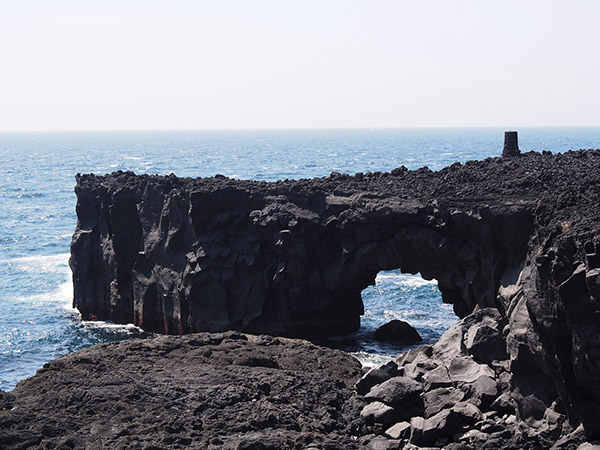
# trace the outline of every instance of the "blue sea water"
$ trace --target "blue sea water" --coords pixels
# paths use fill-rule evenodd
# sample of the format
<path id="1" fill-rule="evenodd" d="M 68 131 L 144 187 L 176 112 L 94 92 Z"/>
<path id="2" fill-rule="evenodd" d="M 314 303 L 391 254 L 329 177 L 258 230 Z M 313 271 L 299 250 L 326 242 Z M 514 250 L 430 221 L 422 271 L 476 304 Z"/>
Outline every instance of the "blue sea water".
<path id="1" fill-rule="evenodd" d="M 33 375 L 44 363 L 58 356 L 93 344 L 126 338 L 138 332 L 134 327 L 82 321 L 77 312 L 71 308 L 72 288 L 68 263 L 70 239 L 76 225 L 74 185 L 76 173 L 107 173 L 118 170 L 131 170 L 137 173 L 174 173 L 179 176 L 210 176 L 218 173 L 234 178 L 266 180 L 328 176 L 332 171 L 348 173 L 391 170 L 401 165 L 413 169 L 424 166 L 437 170 L 454 162 L 500 155 L 503 143 L 503 128 L 479 128 L 475 129 L 407 129 L 133 132 L 43 133 L 0 133 L 0 390 L 11 390 L 18 381 Z M 370 336 L 376 327 L 394 318 L 406 320 L 417 328 L 427 342 L 432 343 L 456 320 L 449 305 L 443 305 L 435 283 L 394 271 L 379 274 L 376 285 L 363 291 L 365 310 L 361 328 L 355 335 L 339 340 L 339 345 L 352 352 L 366 364 L 373 364 L 399 352 L 399 348 L 375 343 Z M 572 149 L 600 147 L 600 128 L 520 129 L 520 150 L 563 152 Z"/>

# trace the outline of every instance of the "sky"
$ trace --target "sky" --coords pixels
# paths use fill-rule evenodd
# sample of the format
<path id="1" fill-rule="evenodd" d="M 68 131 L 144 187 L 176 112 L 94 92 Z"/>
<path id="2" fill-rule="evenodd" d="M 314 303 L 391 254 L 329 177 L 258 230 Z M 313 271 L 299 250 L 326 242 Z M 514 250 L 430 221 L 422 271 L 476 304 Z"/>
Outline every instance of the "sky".
<path id="1" fill-rule="evenodd" d="M 553 1 L 429 0 L 305 0 L 301 1 L 103 0 L 0 0 L 0 131 L 303 128 L 533 126 L 600 126 L 600 0 Z"/>

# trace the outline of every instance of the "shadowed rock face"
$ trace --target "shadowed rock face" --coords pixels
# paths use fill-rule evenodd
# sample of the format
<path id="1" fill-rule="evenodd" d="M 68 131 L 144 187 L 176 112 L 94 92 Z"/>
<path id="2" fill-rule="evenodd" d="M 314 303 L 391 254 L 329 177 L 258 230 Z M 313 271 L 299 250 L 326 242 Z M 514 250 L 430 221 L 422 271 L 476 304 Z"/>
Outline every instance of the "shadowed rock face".
<path id="1" fill-rule="evenodd" d="M 77 175 L 78 223 L 73 239 L 71 263 L 75 293 L 74 304 L 85 318 L 135 323 L 146 330 L 170 334 L 235 329 L 247 332 L 309 337 L 347 333 L 357 328 L 363 308 L 360 292 L 373 282 L 378 271 L 397 268 L 437 280 L 444 299 L 462 319 L 477 309 L 492 308 L 498 312 L 491 354 L 484 343 L 487 329 L 465 332 L 465 338 L 486 363 L 505 360 L 513 377 L 511 389 L 525 399 L 535 396 L 545 405 L 523 401 L 520 415 L 533 418 L 558 399 L 573 425 L 583 420 L 589 437 L 600 434 L 599 336 L 600 264 L 599 210 L 600 150 L 551 155 L 530 154 L 453 165 L 440 171 L 395 169 L 392 173 L 345 175 L 333 174 L 328 178 L 270 183 L 233 180 L 222 177 L 190 179 L 117 173 L 105 176 Z"/>
<path id="2" fill-rule="evenodd" d="M 426 185 L 440 176 L 431 172 L 398 172 L 394 174 L 378 174 L 360 177 L 336 175 L 329 178 L 294 182 L 262 183 L 215 178 L 197 180 L 118 173 L 102 177 L 90 175 L 77 176 L 78 226 L 73 240 L 71 264 L 74 274 L 75 304 L 85 317 L 139 325 L 146 330 L 169 334 L 236 329 L 243 331 L 307 337 L 342 334 L 357 329 L 363 309 L 361 291 L 373 282 L 378 271 L 398 268 L 438 280 L 445 302 L 452 303 L 460 318 L 472 311 L 476 304 L 494 307 L 501 276 L 507 268 L 517 268 L 524 258 L 532 228 L 532 200 L 504 201 L 496 205 L 455 205 L 449 197 L 448 202 L 430 201 L 431 195 L 416 196 L 412 189 L 415 181 Z"/>

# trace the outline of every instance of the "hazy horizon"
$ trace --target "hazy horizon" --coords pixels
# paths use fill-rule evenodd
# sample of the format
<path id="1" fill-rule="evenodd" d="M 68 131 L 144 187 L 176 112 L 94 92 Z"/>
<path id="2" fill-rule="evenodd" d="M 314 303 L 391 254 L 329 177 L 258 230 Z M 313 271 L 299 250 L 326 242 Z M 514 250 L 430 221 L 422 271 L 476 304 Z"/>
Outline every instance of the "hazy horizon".
<path id="1" fill-rule="evenodd" d="M 474 0 L 414 2 L 382 0 L 372 2 L 354 0 L 292 3 L 269 0 L 208 2 L 187 0 L 58 1 L 25 0 L 2 5 L 0 12 L 0 57 L 4 63 L 0 75 L 0 132 L 97 131 L 153 131 L 410 128 L 455 128 L 600 127 L 599 90 L 600 2 L 583 0 L 567 4 L 558 1 L 480 2 Z"/>
<path id="2" fill-rule="evenodd" d="M 537 130 L 541 130 L 545 129 L 552 130 L 563 129 L 567 130 L 578 129 L 600 129 L 600 125 L 588 126 L 564 126 L 560 125 L 548 126 L 525 126 L 516 128 L 512 128 L 499 126 L 489 126 L 424 126 L 402 127 L 309 127 L 251 128 L 210 128 L 182 129 L 172 128 L 122 129 L 60 129 L 46 130 L 42 129 L 34 130 L 0 130 L 0 134 L 12 134 L 77 133 L 136 133 L 153 132 L 157 133 L 182 132 L 252 132 L 299 131 L 355 131 L 416 130 L 500 130 L 504 131 Z"/>

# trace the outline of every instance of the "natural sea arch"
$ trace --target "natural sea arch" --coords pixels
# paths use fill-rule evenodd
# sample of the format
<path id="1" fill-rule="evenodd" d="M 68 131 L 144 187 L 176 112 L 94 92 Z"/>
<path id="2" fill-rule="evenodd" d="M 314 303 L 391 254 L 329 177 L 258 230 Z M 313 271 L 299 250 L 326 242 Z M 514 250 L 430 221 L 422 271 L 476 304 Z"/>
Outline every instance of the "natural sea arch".
<path id="1" fill-rule="evenodd" d="M 373 336 L 376 329 L 392 320 L 397 319 L 407 322 L 417 330 L 424 340 L 418 345 L 435 343 L 444 332 L 458 320 L 452 309 L 452 305 L 443 303 L 441 293 L 438 288 L 436 280 L 425 280 L 418 274 L 410 274 L 402 273 L 400 269 L 380 271 L 376 276 L 375 284 L 364 289 L 361 294 L 364 307 L 360 328 L 338 346 L 348 350 L 366 366 L 373 365 L 384 362 L 404 351 L 417 345 L 404 345 L 400 343 L 376 341 Z"/>

